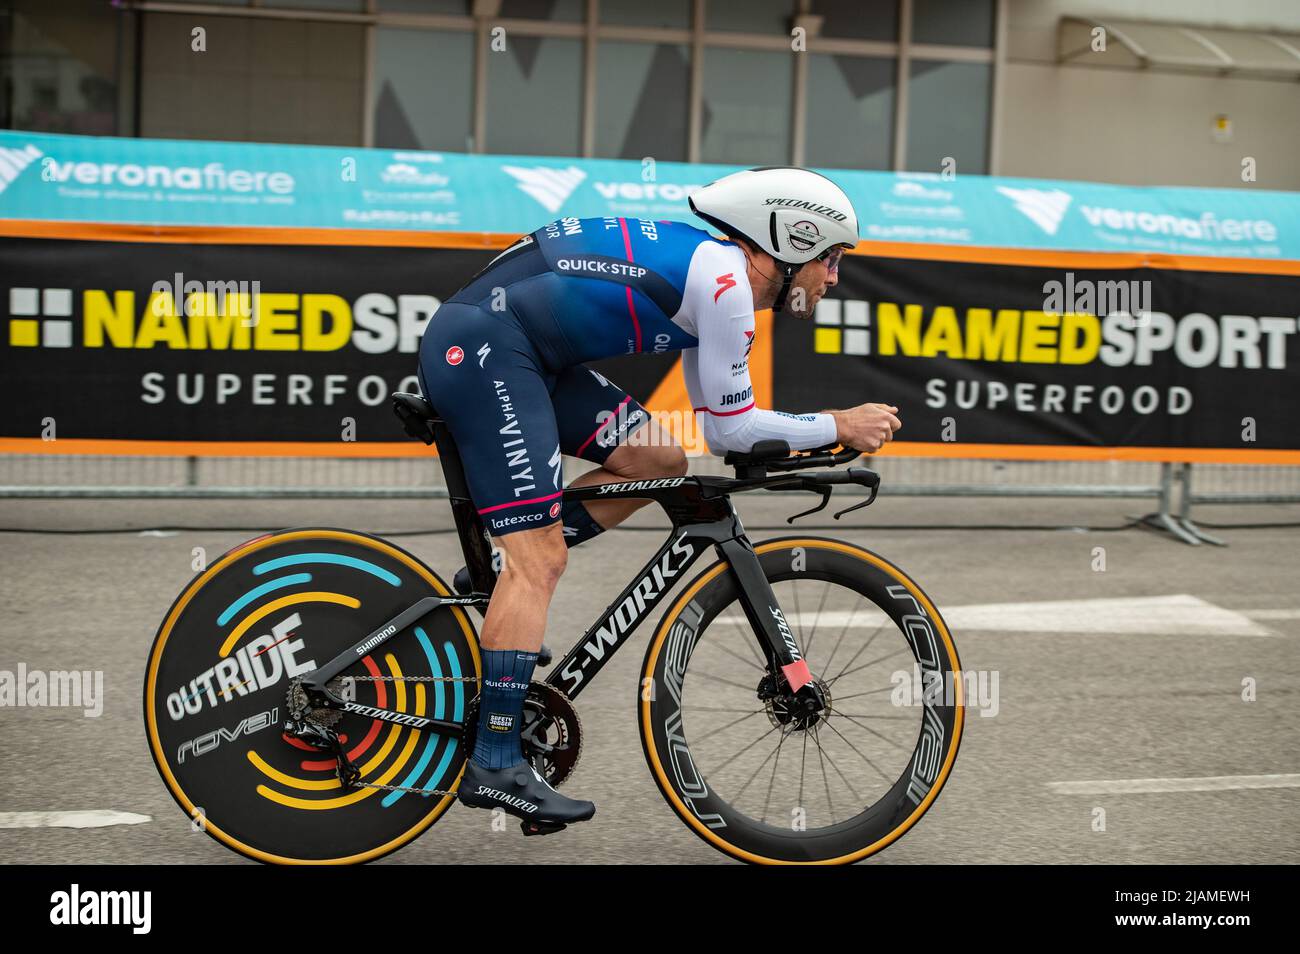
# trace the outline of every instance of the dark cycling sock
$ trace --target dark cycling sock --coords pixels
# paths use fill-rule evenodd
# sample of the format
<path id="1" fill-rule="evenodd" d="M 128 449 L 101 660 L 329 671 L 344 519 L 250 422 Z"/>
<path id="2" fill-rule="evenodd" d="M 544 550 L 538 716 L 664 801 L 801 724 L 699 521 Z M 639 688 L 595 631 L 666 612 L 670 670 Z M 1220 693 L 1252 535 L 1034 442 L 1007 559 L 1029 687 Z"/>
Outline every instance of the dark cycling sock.
<path id="1" fill-rule="evenodd" d="M 484 768 L 497 769 L 509 767 L 523 760 L 520 739 L 522 713 L 527 689 L 537 658 L 537 654 L 518 650 L 483 650 L 483 684 L 479 702 L 478 728 L 473 760 Z"/>
<path id="2" fill-rule="evenodd" d="M 561 519 L 566 546 L 570 549 L 603 532 L 605 528 L 595 521 L 580 501 L 572 500 L 564 502 L 561 514 Z"/>

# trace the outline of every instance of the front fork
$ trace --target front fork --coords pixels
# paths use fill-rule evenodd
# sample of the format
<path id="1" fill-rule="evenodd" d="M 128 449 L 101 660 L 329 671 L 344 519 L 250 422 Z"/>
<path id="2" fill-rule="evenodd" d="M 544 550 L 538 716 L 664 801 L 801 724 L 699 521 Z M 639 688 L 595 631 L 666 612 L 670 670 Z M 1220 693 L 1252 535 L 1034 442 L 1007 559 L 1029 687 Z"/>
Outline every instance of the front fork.
<path id="1" fill-rule="evenodd" d="M 744 536 L 720 542 L 716 546 L 736 577 L 741 605 L 768 661 L 769 671 L 779 688 L 790 694 L 809 712 L 820 712 L 826 708 L 827 701 L 824 689 L 812 676 L 797 640 L 785 618 L 752 544 Z"/>

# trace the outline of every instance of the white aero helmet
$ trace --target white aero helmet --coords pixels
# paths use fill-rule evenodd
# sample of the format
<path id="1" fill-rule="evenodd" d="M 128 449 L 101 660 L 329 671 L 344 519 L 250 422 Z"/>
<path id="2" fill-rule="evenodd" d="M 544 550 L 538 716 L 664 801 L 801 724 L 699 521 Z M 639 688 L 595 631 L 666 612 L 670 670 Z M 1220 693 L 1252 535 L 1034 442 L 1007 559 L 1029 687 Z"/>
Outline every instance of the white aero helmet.
<path id="1" fill-rule="evenodd" d="M 799 167 L 762 167 L 730 174 L 694 192 L 688 199 L 692 212 L 729 235 L 739 235 L 770 254 L 782 268 L 784 284 L 772 308 L 780 312 L 793 277 L 800 267 L 838 245 L 852 249 L 858 241 L 858 218 L 846 193 L 828 177 Z"/>

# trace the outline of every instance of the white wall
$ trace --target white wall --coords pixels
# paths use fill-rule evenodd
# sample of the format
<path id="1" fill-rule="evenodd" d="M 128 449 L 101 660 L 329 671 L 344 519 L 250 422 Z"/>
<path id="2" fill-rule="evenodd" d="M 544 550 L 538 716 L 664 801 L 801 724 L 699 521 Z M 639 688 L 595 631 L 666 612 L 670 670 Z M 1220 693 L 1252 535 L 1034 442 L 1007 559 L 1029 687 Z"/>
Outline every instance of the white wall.
<path id="1" fill-rule="evenodd" d="M 1300 33 L 1300 3 L 1295 0 L 1127 0 L 1008 0 L 1008 59 L 1054 62 L 1056 54 L 1056 24 L 1062 16 L 1082 16 L 1199 25 L 1203 26 Z"/>
<path id="2" fill-rule="evenodd" d="M 996 132 L 1000 139 L 998 175 L 1088 180 L 1138 185 L 1181 185 L 1300 191 L 1300 82 L 1233 78 L 1210 74 L 1118 69 L 1055 63 L 1057 22 L 1062 15 L 1085 15 L 1300 33 L 1300 2 L 1288 0 L 1243 0 L 1230 4 L 1208 0 L 1157 0 L 1123 3 L 1094 0 L 1008 0 L 1008 48 L 1003 99 Z M 1214 118 L 1222 113 L 1232 120 L 1232 142 L 1216 143 L 1211 134 Z M 1241 180 L 1242 158 L 1255 158 L 1257 179 L 1253 184 Z"/>

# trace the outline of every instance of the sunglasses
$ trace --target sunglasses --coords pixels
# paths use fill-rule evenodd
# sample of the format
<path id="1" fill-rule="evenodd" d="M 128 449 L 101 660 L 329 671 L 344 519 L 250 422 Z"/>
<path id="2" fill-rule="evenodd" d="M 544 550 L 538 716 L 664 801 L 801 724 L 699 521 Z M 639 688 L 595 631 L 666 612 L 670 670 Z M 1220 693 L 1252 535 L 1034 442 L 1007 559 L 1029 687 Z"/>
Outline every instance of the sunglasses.
<path id="1" fill-rule="evenodd" d="M 837 271 L 845 250 L 840 246 L 835 246 L 818 256 L 817 260 L 822 262 L 825 266 L 828 272 L 835 272 Z"/>

